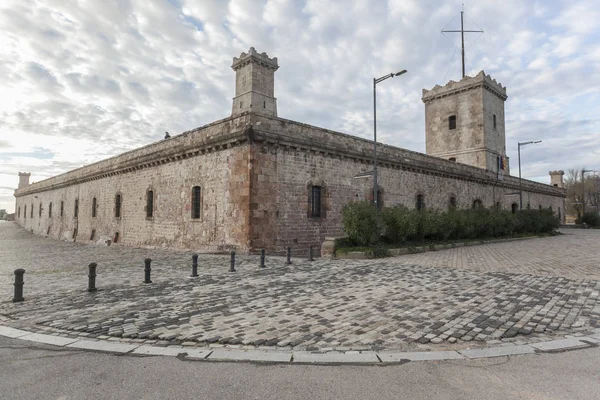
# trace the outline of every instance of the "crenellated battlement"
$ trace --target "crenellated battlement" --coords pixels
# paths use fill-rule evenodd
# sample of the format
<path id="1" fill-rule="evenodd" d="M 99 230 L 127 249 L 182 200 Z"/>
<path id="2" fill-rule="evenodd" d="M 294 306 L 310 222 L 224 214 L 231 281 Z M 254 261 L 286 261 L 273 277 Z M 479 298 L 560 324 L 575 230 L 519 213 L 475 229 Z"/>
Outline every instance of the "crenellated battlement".
<path id="1" fill-rule="evenodd" d="M 261 53 L 257 52 L 254 47 L 250 47 L 249 51 L 248 53 L 242 52 L 240 57 L 234 57 L 232 67 L 235 71 L 251 62 L 256 62 L 263 66 L 271 69 L 275 71 L 279 68 L 278 63 L 277 57 L 269 58 L 265 52 Z"/>
<path id="2" fill-rule="evenodd" d="M 472 89 L 479 87 L 483 87 L 495 94 L 503 100 L 507 100 L 506 88 L 482 70 L 474 77 L 466 76 L 459 81 L 450 80 L 445 86 L 436 85 L 431 90 L 423 89 L 422 92 L 422 101 L 425 103 L 434 99 L 440 98 L 460 92 Z"/>

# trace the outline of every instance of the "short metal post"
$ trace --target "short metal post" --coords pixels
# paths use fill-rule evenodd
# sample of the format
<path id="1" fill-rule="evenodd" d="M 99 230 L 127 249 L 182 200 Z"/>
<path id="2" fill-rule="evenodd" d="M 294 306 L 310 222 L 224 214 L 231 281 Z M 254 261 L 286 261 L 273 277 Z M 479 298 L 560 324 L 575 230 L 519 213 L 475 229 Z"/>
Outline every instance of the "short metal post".
<path id="1" fill-rule="evenodd" d="M 88 267 L 89 271 L 88 276 L 88 287 L 87 292 L 93 292 L 98 290 L 95 286 L 95 284 L 97 273 L 96 274 L 97 264 L 95 263 L 90 263 Z"/>
<path id="2" fill-rule="evenodd" d="M 25 270 L 23 269 L 16 269 L 14 272 L 15 276 L 14 291 L 14 297 L 12 301 L 15 302 L 20 302 L 24 301 L 23 293 L 24 277 Z"/>
<path id="3" fill-rule="evenodd" d="M 198 254 L 193 254 L 192 257 L 192 273 L 191 277 L 198 277 L 198 271 L 197 273 L 198 265 Z"/>
<path id="4" fill-rule="evenodd" d="M 230 266 L 229 272 L 236 272 L 235 267 L 235 255 L 236 255 L 235 251 L 231 251 L 231 255 Z"/>
<path id="5" fill-rule="evenodd" d="M 149 258 L 146 258 L 145 261 L 145 278 L 144 283 L 149 284 L 147 283 L 152 283 L 151 278 L 151 261 L 153 261 Z"/>
<path id="6" fill-rule="evenodd" d="M 309 245 L 309 254 L 308 261 L 314 261 L 313 254 L 313 246 L 311 245 Z"/>
<path id="7" fill-rule="evenodd" d="M 288 265 L 292 263 L 291 260 L 291 248 L 289 245 L 287 248 L 287 259 L 286 264 Z"/>
<path id="8" fill-rule="evenodd" d="M 265 268 L 265 249 L 261 249 L 260 262 L 260 268 Z"/>

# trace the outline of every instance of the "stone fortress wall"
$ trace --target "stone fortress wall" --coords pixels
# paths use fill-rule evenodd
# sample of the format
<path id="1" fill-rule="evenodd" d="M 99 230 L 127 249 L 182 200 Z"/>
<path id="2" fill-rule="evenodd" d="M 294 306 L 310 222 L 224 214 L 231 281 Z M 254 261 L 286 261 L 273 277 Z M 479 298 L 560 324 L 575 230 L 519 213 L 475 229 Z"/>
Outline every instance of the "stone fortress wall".
<path id="1" fill-rule="evenodd" d="M 372 170 L 373 145 L 371 141 L 277 117 L 271 77 L 278 67 L 276 60 L 252 50 L 233 60 L 238 82 L 235 99 L 242 107 L 234 107 L 230 117 L 138 149 L 29 185 L 27 174 L 22 174 L 19 189 L 15 190 L 17 223 L 34 233 L 59 239 L 83 242 L 111 240 L 131 246 L 186 248 L 202 251 L 221 251 L 235 248 L 244 252 L 266 248 L 270 252 L 281 252 L 288 246 L 304 251 L 310 245 L 318 247 L 325 237 L 343 235 L 341 212 L 344 205 L 352 201 L 372 199 L 372 178 L 354 179 L 355 174 Z M 501 181 L 496 172 L 382 144 L 378 148 L 379 183 L 383 205 L 403 204 L 413 209 L 418 195 L 423 196 L 425 207 L 446 210 L 453 196 L 459 207 L 470 208 L 477 199 L 486 207 L 498 205 L 507 210 L 518 201 L 519 179 L 507 175 Z M 564 192 L 560 170 L 551 173 L 553 186 L 522 180 L 523 204 L 533 208 L 550 207 L 564 218 Z M 321 216 L 315 217 L 311 212 L 311 189 L 314 185 L 322 189 Z M 195 185 L 201 188 L 201 211 L 199 219 L 192 216 L 192 189 Z M 147 217 L 147 197 L 150 190 L 154 195 L 153 216 Z M 116 217 L 116 195 L 122 198 L 121 215 Z M 260 85 L 248 81 L 256 77 Z"/>

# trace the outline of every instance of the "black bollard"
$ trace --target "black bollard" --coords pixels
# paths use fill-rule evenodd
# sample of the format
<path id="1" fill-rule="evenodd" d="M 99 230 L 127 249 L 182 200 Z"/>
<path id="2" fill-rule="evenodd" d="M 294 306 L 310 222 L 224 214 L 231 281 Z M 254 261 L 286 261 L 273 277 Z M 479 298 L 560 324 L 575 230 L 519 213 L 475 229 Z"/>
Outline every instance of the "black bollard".
<path id="1" fill-rule="evenodd" d="M 192 257 L 192 273 L 191 277 L 198 277 L 198 271 L 197 273 L 198 265 L 198 254 L 193 254 Z"/>
<path id="2" fill-rule="evenodd" d="M 236 272 L 235 267 L 235 255 L 236 255 L 235 251 L 231 251 L 231 256 L 230 267 L 229 272 Z"/>
<path id="3" fill-rule="evenodd" d="M 265 249 L 261 249 L 260 264 L 260 268 L 265 268 Z"/>
<path id="4" fill-rule="evenodd" d="M 145 261 L 145 278 L 144 283 L 148 284 L 151 283 L 152 283 L 151 278 L 151 260 L 150 258 L 146 258 Z"/>
<path id="5" fill-rule="evenodd" d="M 88 276 L 88 287 L 87 291 L 89 292 L 93 292 L 97 290 L 95 286 L 95 282 L 97 274 L 96 273 L 97 264 L 95 263 L 90 263 L 88 267 L 89 271 Z"/>
<path id="6" fill-rule="evenodd" d="M 308 261 L 314 261 L 313 254 L 313 246 L 311 245 L 309 245 L 309 254 Z"/>
<path id="7" fill-rule="evenodd" d="M 16 269 L 14 272 L 15 276 L 14 291 L 14 297 L 12 301 L 15 302 L 20 302 L 24 301 L 23 293 L 24 277 L 25 270 L 23 269 Z"/>
<path id="8" fill-rule="evenodd" d="M 287 248 L 287 259 L 286 264 L 288 265 L 292 263 L 291 260 L 291 248 L 289 245 Z"/>

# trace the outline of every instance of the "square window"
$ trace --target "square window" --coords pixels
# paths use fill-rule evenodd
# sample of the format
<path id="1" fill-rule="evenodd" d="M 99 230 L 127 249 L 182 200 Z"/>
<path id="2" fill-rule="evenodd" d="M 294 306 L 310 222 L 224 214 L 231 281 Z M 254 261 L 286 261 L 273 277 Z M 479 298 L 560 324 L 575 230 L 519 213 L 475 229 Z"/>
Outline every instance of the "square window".
<path id="1" fill-rule="evenodd" d="M 456 115 L 451 115 L 448 120 L 449 126 L 449 130 L 455 130 L 456 128 Z"/>

